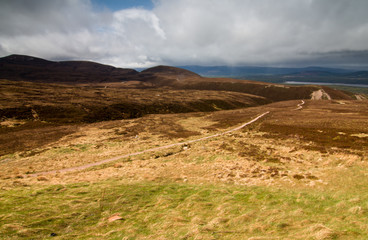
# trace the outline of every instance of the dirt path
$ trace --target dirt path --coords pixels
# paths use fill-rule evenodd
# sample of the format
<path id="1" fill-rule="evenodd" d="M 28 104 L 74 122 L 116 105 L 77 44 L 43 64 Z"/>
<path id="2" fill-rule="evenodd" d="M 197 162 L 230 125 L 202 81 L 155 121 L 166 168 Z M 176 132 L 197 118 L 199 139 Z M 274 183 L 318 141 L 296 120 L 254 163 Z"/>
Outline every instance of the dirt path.
<path id="1" fill-rule="evenodd" d="M 42 175 L 52 174 L 59 173 L 63 173 L 82 170 L 92 167 L 97 166 L 104 164 L 124 158 L 128 158 L 129 157 L 138 155 L 149 152 L 152 152 L 177 146 L 187 145 L 188 144 L 197 142 L 213 138 L 233 132 L 241 129 L 248 125 L 249 125 L 257 121 L 261 118 L 270 113 L 267 111 L 256 117 L 252 120 L 242 125 L 227 131 L 213 135 L 197 139 L 184 142 L 176 143 L 158 147 L 153 148 L 138 152 L 126 154 L 96 162 L 80 166 L 67 168 L 64 169 L 48 171 L 36 173 L 28 176 L 34 177 Z"/>
<path id="2" fill-rule="evenodd" d="M 294 111 L 302 109 L 304 104 L 305 104 L 305 101 L 303 100 L 301 100 L 301 103 L 297 105 L 297 107 L 298 108 L 294 109 Z"/>
<path id="3" fill-rule="evenodd" d="M 46 171 L 33 174 L 27 176 L 35 177 L 42 175 L 52 174 L 59 173 L 63 173 L 82 170 L 92 167 L 97 166 L 104 164 L 124 158 L 128 158 L 129 157 L 138 155 L 149 152 L 152 152 L 173 147 L 185 145 L 213 138 L 227 134 L 241 129 L 248 125 L 249 125 L 257 121 L 261 118 L 270 113 L 269 111 L 268 111 L 261 114 L 250 121 L 230 130 L 213 135 L 197 139 L 184 142 L 176 143 L 158 147 L 153 148 L 138 152 L 126 154 L 96 162 L 80 166 L 72 167 L 58 170 Z M 300 101 L 302 102 L 298 104 L 296 109 L 292 110 L 298 110 L 302 109 L 305 103 L 304 99 Z"/>

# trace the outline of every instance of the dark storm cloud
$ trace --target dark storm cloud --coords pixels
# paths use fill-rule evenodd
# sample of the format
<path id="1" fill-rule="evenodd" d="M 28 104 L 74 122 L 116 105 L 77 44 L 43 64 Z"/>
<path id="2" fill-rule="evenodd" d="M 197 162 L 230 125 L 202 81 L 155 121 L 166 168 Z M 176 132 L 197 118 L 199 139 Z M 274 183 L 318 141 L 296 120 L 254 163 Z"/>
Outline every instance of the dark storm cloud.
<path id="1" fill-rule="evenodd" d="M 176 45 L 181 45 L 180 49 L 186 49 L 186 54 L 182 59 L 174 58 L 168 53 L 166 57 L 174 61 L 182 60 L 189 61 L 204 60 L 208 62 L 221 60 L 225 63 L 242 64 L 270 64 L 282 62 L 293 62 L 312 61 L 313 54 L 304 54 L 311 52 L 316 54 L 336 51 L 347 50 L 359 52 L 368 49 L 368 23 L 366 15 L 368 8 L 368 1 L 336 1 L 332 0 L 318 1 L 306 0 L 296 1 L 292 0 L 276 1 L 265 0 L 257 1 L 246 0 L 220 1 L 176 1 L 162 0 L 156 11 L 168 36 Z M 176 25 L 170 24 L 175 21 Z"/>
<path id="2" fill-rule="evenodd" d="M 92 11 L 88 1 L 54 0 L 7 0 L 3 1 L 0 1 L 0 33 L 9 36 L 40 34 L 46 34 L 49 32 L 62 32 L 66 33 L 79 30 L 81 28 L 88 28 L 93 26 L 96 22 Z"/>
<path id="3" fill-rule="evenodd" d="M 368 0 L 279 0 L 231 0 L 227 1 L 217 0 L 157 0 L 152 10 L 133 8 L 113 12 L 108 10 L 98 11 L 89 1 L 57 0 L 10 0 L 0 2 L 0 38 L 1 54 L 21 53 L 56 59 L 65 58 L 94 60 L 116 65 L 135 67 L 159 64 L 189 64 L 218 65 L 222 64 L 243 65 L 247 64 L 258 65 L 299 64 L 315 65 L 319 64 L 328 65 L 351 65 L 368 66 L 367 52 L 368 48 L 368 19 L 366 15 L 368 8 Z"/>
<path id="4" fill-rule="evenodd" d="M 314 65 L 327 66 L 345 67 L 356 68 L 363 68 L 367 69 L 368 57 L 368 50 L 355 51 L 349 50 L 339 50 L 341 51 L 336 51 L 320 53 L 310 53 L 309 65 L 314 64 Z M 304 64 L 308 61 L 305 61 Z"/>

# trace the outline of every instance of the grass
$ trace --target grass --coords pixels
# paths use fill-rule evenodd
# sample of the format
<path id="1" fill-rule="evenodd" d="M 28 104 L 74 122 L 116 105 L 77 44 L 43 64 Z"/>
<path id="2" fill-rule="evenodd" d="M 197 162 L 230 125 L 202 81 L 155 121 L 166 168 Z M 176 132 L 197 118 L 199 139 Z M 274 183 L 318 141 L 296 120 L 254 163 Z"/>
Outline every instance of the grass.
<path id="1" fill-rule="evenodd" d="M 192 185 L 188 184 L 143 182 L 135 183 L 128 183 L 121 181 L 105 181 L 93 184 L 86 183 L 46 186 L 36 186 L 7 190 L 0 193 L 1 204 L 0 211 L 0 239 L 44 239 L 53 236 L 53 239 L 197 239 L 243 239 L 249 237 L 270 237 L 274 239 L 365 239 L 368 234 L 368 229 L 366 225 L 367 209 L 366 203 L 368 199 L 368 192 L 361 192 L 357 197 L 356 192 L 335 193 L 330 191 L 303 190 L 262 187 L 247 187 L 228 185 Z M 116 215 L 123 219 L 112 222 L 107 221 L 110 217 Z"/>
<path id="2" fill-rule="evenodd" d="M 51 139 L 42 146 L 11 153 L 0 158 L 0 239 L 249 239 L 354 239 L 368 239 L 368 229 L 366 222 L 368 213 L 367 170 L 367 105 L 363 101 L 307 101 L 301 111 L 292 111 L 300 101 L 281 102 L 260 107 L 210 113 L 194 113 L 146 116 L 142 118 L 80 125 L 58 140 Z M 192 143 L 185 147 L 177 147 L 146 153 L 77 172 L 31 177 L 28 173 L 81 165 L 145 149 L 198 138 L 234 128 L 265 111 L 272 111 L 265 118 L 241 130 L 201 142 Z M 10 128 L 15 132 L 25 130 L 23 125 Z M 45 126 L 45 130 L 51 128 L 63 130 L 62 126 Z"/>
<path id="3" fill-rule="evenodd" d="M 92 144 L 78 144 L 70 146 L 66 147 L 62 147 L 53 149 L 50 151 L 58 155 L 59 154 L 65 154 L 77 152 L 85 152 L 89 150 L 91 148 Z"/>

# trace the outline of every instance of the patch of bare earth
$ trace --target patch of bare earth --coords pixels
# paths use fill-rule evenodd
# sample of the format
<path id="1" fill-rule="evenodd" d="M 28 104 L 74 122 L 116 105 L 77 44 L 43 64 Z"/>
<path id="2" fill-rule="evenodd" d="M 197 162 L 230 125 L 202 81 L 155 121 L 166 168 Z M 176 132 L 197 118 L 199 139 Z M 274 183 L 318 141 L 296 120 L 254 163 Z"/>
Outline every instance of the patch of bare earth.
<path id="1" fill-rule="evenodd" d="M 331 100 L 331 97 L 322 89 L 315 91 L 311 94 L 311 100 Z"/>

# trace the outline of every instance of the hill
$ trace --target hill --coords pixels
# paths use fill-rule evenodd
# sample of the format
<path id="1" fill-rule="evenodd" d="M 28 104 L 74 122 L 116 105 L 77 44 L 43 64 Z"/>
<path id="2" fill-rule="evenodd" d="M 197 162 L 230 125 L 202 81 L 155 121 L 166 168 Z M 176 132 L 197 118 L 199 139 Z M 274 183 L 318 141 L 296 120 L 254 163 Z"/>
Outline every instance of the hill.
<path id="1" fill-rule="evenodd" d="M 0 149 L 9 149 L 9 146 L 20 146 L 11 153 L 0 157 L 0 200 L 0 239 L 148 239 L 359 239 L 366 239 L 368 235 L 366 224 L 368 171 L 368 105 L 361 101 L 318 101 L 306 100 L 304 105 L 298 100 L 274 103 L 257 107 L 207 113 L 163 114 L 146 116 L 142 118 L 110 121 L 86 124 L 35 127 L 36 121 L 32 121 L 33 129 L 18 126 L 8 127 L 11 131 L 0 135 L 6 141 L 0 142 Z M 231 132 L 226 132 L 250 121 L 266 111 L 270 114 L 244 128 Z M 92 164 L 109 160 L 98 167 Z M 176 145 L 187 141 L 194 141 L 186 145 Z M 69 167 L 75 171 L 62 172 Z M 34 143 L 23 147 L 22 143 Z M 163 150 L 160 146 L 171 146 Z"/>
<path id="2" fill-rule="evenodd" d="M 312 82 L 343 84 L 368 84 L 368 78 L 367 71 L 360 71 L 335 68 L 314 67 L 296 68 L 286 68 L 264 67 L 240 66 L 236 67 L 222 66 L 214 66 L 210 67 L 202 66 L 182 66 L 182 68 L 189 70 L 208 77 L 229 77 L 243 79 L 249 79 L 277 83 L 283 83 L 287 81 Z"/>
<path id="3" fill-rule="evenodd" d="M 70 61 L 54 62 L 34 57 L 19 55 L 11 55 L 7 57 L 0 58 L 0 79 L 17 80 L 38 82 L 59 83 L 90 83 L 113 82 L 119 82 L 134 79 L 138 74 L 138 72 L 132 69 L 117 68 L 110 66 L 92 62 L 84 61 Z"/>
<path id="4" fill-rule="evenodd" d="M 201 76 L 191 71 L 181 68 L 174 67 L 170 66 L 165 66 L 162 65 L 158 66 L 146 69 L 140 72 L 143 74 L 154 74 L 164 76 L 177 76 L 177 80 L 179 80 L 185 78 L 200 78 Z"/>
<path id="5" fill-rule="evenodd" d="M 0 79 L 31 81 L 55 83 L 94 83 L 111 82 L 136 81 L 153 83 L 155 85 L 164 85 L 170 83 L 170 79 L 178 81 L 190 78 L 199 80 L 202 76 L 213 77 L 253 79 L 259 81 L 282 83 L 288 81 L 311 82 L 335 83 L 354 84 L 368 84 L 367 71 L 355 71 L 343 69 L 314 67 L 298 68 L 248 67 L 237 67 L 219 66 L 215 67 L 193 66 L 174 67 L 168 66 L 159 66 L 143 70 L 140 73 L 133 69 L 116 68 L 112 66 L 86 61 L 64 61 L 56 62 L 30 56 L 18 55 L 11 55 L 6 57 L 0 58 Z"/>
<path id="6" fill-rule="evenodd" d="M 34 119 L 34 111 L 41 121 L 56 122 L 91 122 L 141 117 L 147 114 L 212 111 L 257 106 L 278 101 L 318 98 L 345 100 L 358 99 L 355 95 L 348 92 L 336 90 L 327 87 L 313 86 L 292 86 L 226 78 L 206 78 L 187 70 L 169 66 L 159 66 L 147 69 L 139 73 L 135 70 L 118 68 L 92 62 L 78 61 L 55 62 L 29 56 L 11 55 L 0 60 L 0 78 L 9 79 L 0 81 L 2 95 L 0 99 L 0 118 Z"/>
<path id="7" fill-rule="evenodd" d="M 149 73 L 147 81 L 152 83 L 154 87 L 169 87 L 182 90 L 189 89 L 194 90 L 227 91 L 245 93 L 264 97 L 266 99 L 271 102 L 301 99 L 310 99 L 314 92 L 322 90 L 328 95 L 330 99 L 343 99 L 348 100 L 357 99 L 354 94 L 344 91 L 337 90 L 324 86 L 318 86 L 314 85 L 306 86 L 294 86 L 261 82 L 257 81 L 242 80 L 229 78 L 214 78 L 202 77 L 194 73 L 178 68 L 161 66 L 148 69 L 141 72 L 141 74 Z"/>
<path id="8" fill-rule="evenodd" d="M 351 93 L 317 85 L 295 86 L 226 78 L 207 78 L 183 69 L 167 66 L 160 66 L 137 72 L 89 62 L 55 62 L 24 56 L 14 56 L 5 60 L 5 71 L 10 80 L 0 79 L 0 239 L 238 239 L 367 239 L 368 183 L 368 104 L 364 99 Z M 128 71 L 127 75 L 113 75 L 114 71 Z"/>
<path id="9" fill-rule="evenodd" d="M 255 95 L 225 91 L 212 91 L 186 90 L 151 88 L 143 89 L 127 88 L 125 84 L 118 83 L 114 83 L 99 85 L 81 85 L 38 83 L 18 81 L 0 80 L 0 120 L 4 121 L 8 119 L 44 121 L 50 123 L 69 123 L 96 122 L 110 120 L 136 118 L 141 117 L 148 114 L 194 112 L 204 112 L 247 107 L 262 105 L 271 102 L 265 98 Z"/>
<path id="10" fill-rule="evenodd" d="M 350 73 L 354 71 L 344 69 L 332 68 L 315 67 L 295 68 L 271 67 L 249 66 L 202 66 L 190 65 L 188 66 L 180 66 L 180 67 L 197 73 L 203 76 L 214 77 L 240 77 L 262 75 L 278 75 L 291 74 L 301 72 L 313 71 L 328 72 L 337 74 L 341 74 Z"/>

